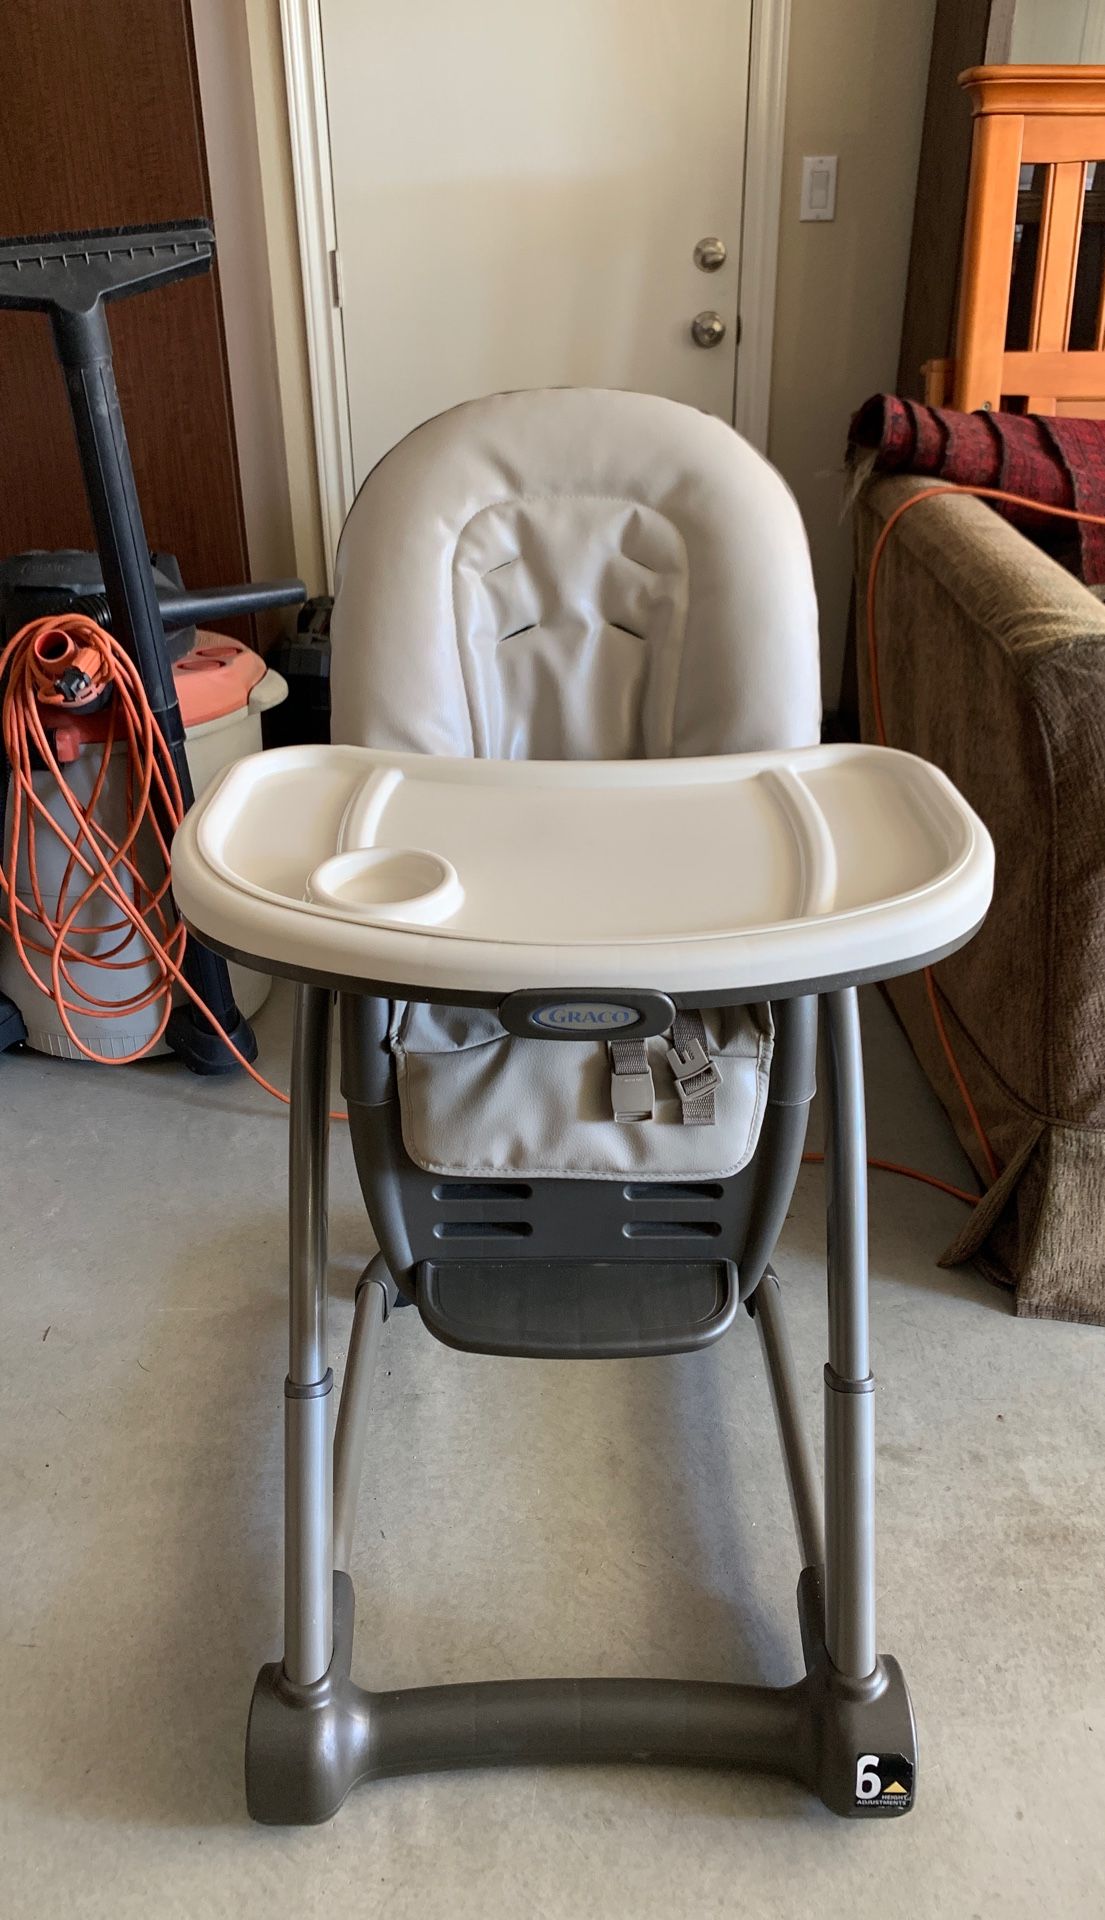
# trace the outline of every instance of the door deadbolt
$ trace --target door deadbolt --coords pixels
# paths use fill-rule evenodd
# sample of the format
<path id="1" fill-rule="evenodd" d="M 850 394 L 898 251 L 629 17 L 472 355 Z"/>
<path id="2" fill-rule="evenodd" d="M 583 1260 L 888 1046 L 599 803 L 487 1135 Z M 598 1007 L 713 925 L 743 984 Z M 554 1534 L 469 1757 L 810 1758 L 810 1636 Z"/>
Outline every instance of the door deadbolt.
<path id="1" fill-rule="evenodd" d="M 702 272 L 711 273 L 718 271 L 724 264 L 727 258 L 727 249 L 725 243 L 718 236 L 706 236 L 698 241 L 694 248 L 693 255 L 694 263 Z"/>

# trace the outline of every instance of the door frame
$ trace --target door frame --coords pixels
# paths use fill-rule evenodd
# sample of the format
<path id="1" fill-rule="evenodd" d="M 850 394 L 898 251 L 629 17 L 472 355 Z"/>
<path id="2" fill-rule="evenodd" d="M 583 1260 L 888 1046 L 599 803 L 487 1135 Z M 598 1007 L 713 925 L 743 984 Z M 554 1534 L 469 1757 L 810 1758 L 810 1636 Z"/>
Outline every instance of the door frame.
<path id="1" fill-rule="evenodd" d="M 312 406 L 328 585 L 332 586 L 337 540 L 355 492 L 321 23 L 321 0 L 279 0 Z M 762 451 L 767 451 L 791 0 L 752 0 L 740 253 L 739 333 L 737 342 L 734 421 L 736 429 Z"/>

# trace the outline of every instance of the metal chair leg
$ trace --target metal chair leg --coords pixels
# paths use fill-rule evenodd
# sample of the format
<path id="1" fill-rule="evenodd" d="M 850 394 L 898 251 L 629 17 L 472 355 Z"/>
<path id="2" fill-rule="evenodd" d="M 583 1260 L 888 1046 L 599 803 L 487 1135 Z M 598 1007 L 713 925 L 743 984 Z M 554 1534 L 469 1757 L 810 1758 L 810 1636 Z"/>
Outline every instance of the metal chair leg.
<path id="1" fill-rule="evenodd" d="M 321 1679 L 329 1667 L 333 1649 L 332 1372 L 327 1363 L 327 1303 L 326 1296 L 331 994 L 323 989 L 301 984 L 296 993 L 289 1135 L 289 1371 L 285 1386 L 285 1615 L 283 1672 L 293 1686 L 308 1686 Z"/>
<path id="2" fill-rule="evenodd" d="M 353 1539 L 374 1378 L 386 1322 L 396 1298 L 396 1289 L 381 1254 L 377 1254 L 357 1284 L 354 1316 L 335 1425 L 334 1444 L 334 1564 L 336 1569 L 348 1573 Z"/>
<path id="3" fill-rule="evenodd" d="M 825 1561 L 822 1485 L 801 1413 L 801 1393 L 782 1309 L 779 1280 L 773 1268 L 768 1266 L 752 1299 L 752 1310 L 760 1340 L 776 1421 L 802 1567 L 820 1569 Z"/>
<path id="4" fill-rule="evenodd" d="M 828 1204 L 828 1363 L 825 1369 L 825 1418 L 826 1646 L 837 1671 L 856 1680 L 866 1678 L 876 1668 L 874 1482 L 874 1383 L 869 1364 L 866 1137 L 861 1040 L 856 989 L 846 988 L 823 996 L 824 1082 L 827 1102 L 826 1177 Z"/>

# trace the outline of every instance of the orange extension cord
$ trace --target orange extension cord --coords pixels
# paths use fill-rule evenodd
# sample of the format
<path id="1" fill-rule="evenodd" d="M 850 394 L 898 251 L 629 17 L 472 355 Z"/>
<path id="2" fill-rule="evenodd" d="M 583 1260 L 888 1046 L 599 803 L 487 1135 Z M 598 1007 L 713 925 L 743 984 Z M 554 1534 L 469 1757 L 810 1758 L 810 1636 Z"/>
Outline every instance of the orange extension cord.
<path id="1" fill-rule="evenodd" d="M 172 835 L 184 814 L 173 764 L 133 662 L 111 635 L 83 615 L 47 616 L 22 628 L 0 653 L 3 737 L 11 772 L 12 817 L 8 842 L 12 849 L 13 873 L 0 869 L 6 926 L 25 971 L 38 990 L 53 997 L 68 1038 L 82 1055 L 102 1065 L 127 1065 L 146 1056 L 163 1036 L 172 1010 L 174 988 L 179 987 L 211 1024 L 238 1063 L 258 1086 L 286 1106 L 290 1097 L 265 1079 L 234 1045 L 181 972 L 187 930 L 174 914 L 169 889 L 169 852 Z M 40 715 L 39 700 L 48 701 L 61 664 L 74 659 L 92 682 L 114 687 L 101 763 L 87 804 L 76 800 Z M 905 513 L 928 499 L 948 494 L 967 494 L 1102 527 L 1105 516 L 1038 502 L 997 488 L 941 483 L 912 494 L 888 516 L 873 550 L 866 591 L 866 641 L 873 716 L 878 743 L 887 745 L 880 686 L 875 607 L 879 567 L 892 531 Z M 146 1043 L 129 1055 L 108 1058 L 87 1047 L 72 1024 L 72 1015 L 130 1018 L 160 1002 L 158 1026 Z M 924 980 L 938 1038 L 992 1181 L 1001 1169 L 953 1050 L 940 1007 L 932 969 L 924 968 Z M 123 837 L 116 843 L 95 816 L 113 749 L 121 741 L 126 747 L 127 805 Z M 72 966 L 145 971 L 152 959 L 155 978 L 126 999 L 100 1000 L 73 979 Z M 38 882 L 35 837 L 39 818 L 70 853 L 54 910 L 46 908 Z M 71 840 L 33 789 L 34 751 L 56 783 L 63 802 L 81 827 Z M 868 1166 L 922 1182 L 974 1207 L 981 1197 L 916 1168 L 872 1156 Z M 135 862 L 136 843 L 147 827 L 164 866 L 164 878 L 152 887 Z M 20 902 L 15 890 L 14 864 L 25 814 L 27 855 L 33 910 Z M 80 916 L 96 894 L 106 895 L 120 915 L 106 926 L 81 927 Z M 118 945 L 91 958 L 74 943 L 89 933 L 119 933 Z M 147 951 L 132 959 L 119 958 L 136 933 Z M 49 959 L 50 986 L 39 978 L 30 954 Z M 822 1163 L 823 1153 L 805 1153 L 806 1163 Z M 21 916 L 36 928 L 24 933 Z"/>
<path id="2" fill-rule="evenodd" d="M 266 1093 L 287 1104 L 288 1096 L 270 1084 L 235 1047 L 181 971 L 188 930 L 175 914 L 169 890 L 170 838 L 183 817 L 182 797 L 170 753 L 152 713 L 136 667 L 116 640 L 88 617 L 45 617 L 22 627 L 0 654 L 0 682 L 4 687 L 1 723 L 10 770 L 12 874 L 0 867 L 6 926 L 27 976 L 39 991 L 52 997 L 69 1040 L 81 1055 L 102 1065 L 126 1065 L 147 1056 L 165 1033 L 177 985 L 206 1017 L 239 1064 Z M 70 787 L 39 709 L 39 700 L 50 701 L 59 672 L 73 661 L 95 686 L 111 686 L 114 694 L 106 709 L 106 734 L 101 761 L 87 802 L 80 801 Z M 158 1026 L 143 1045 L 128 1055 L 107 1057 L 90 1048 L 75 1029 L 72 1016 L 129 1019 L 159 1005 Z M 96 813 L 115 745 L 125 746 L 127 792 L 124 831 L 116 842 Z M 56 902 L 49 906 L 41 895 L 36 854 L 38 821 L 62 842 L 69 854 Z M 126 998 L 100 999 L 74 979 L 74 965 L 121 972 L 141 970 L 144 983 Z M 72 840 L 34 789 L 33 770 L 36 751 L 80 829 Z M 152 886 L 136 862 L 137 842 L 144 831 L 150 835 L 163 877 Z M 24 821 L 31 907 L 17 897 L 14 872 Z M 81 916 L 96 895 L 106 896 L 118 914 L 106 924 L 82 925 Z M 91 934 L 119 935 L 115 945 L 93 957 L 81 950 L 79 940 Z M 38 976 L 31 954 L 49 961 L 49 986 Z M 130 958 L 120 957 L 137 934 L 144 950 Z"/>

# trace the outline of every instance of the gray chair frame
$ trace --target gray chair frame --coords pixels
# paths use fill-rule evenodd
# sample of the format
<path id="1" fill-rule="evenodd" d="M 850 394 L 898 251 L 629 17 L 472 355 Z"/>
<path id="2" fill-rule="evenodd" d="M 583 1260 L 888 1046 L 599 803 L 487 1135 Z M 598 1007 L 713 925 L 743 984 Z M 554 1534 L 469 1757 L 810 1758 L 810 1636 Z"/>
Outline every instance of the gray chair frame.
<path id="1" fill-rule="evenodd" d="M 375 1365 L 409 1252 L 410 1165 L 403 1154 L 394 1081 L 384 1042 L 386 1004 L 369 994 L 342 993 L 342 1067 L 362 1188 L 381 1250 L 360 1283 L 336 1427 L 327 1343 L 327 1184 L 333 991 L 322 984 L 297 986 L 291 1086 L 289 1368 L 285 1389 L 285 1574 L 283 1659 L 262 1668 L 254 1690 L 246 1746 L 247 1800 L 254 1819 L 277 1824 L 323 1821 L 335 1813 L 356 1781 L 421 1770 L 574 1761 L 649 1761 L 741 1767 L 794 1778 L 840 1815 L 898 1816 L 912 1805 L 917 1736 L 908 1691 L 896 1662 L 877 1653 L 875 1608 L 874 1399 L 869 1347 L 866 1137 L 860 1031 L 855 986 L 845 984 L 820 994 L 828 1207 L 828 1319 L 823 1490 L 800 1416 L 800 1396 L 771 1258 L 797 1176 L 812 1091 L 818 1001 L 811 996 L 773 1001 L 777 1039 L 764 1125 L 747 1181 L 739 1243 L 729 1248 L 762 1343 L 788 1481 L 801 1563 L 798 1596 L 805 1674 L 788 1687 L 632 1679 L 561 1679 L 365 1691 L 351 1680 L 354 1597 L 348 1566 Z"/>

